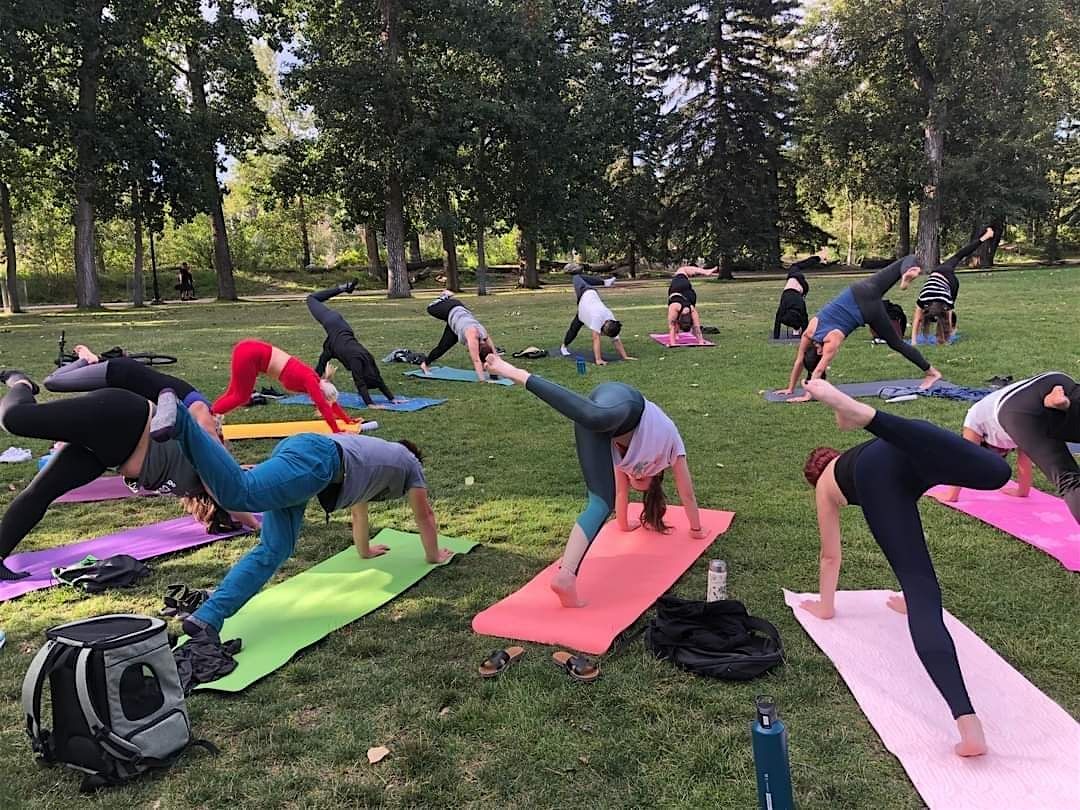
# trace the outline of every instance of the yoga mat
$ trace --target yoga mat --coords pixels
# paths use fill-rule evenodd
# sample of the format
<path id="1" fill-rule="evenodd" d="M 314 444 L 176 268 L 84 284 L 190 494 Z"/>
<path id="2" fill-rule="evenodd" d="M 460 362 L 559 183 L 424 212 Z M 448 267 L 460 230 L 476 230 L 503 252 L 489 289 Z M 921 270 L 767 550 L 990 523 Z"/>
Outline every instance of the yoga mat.
<path id="1" fill-rule="evenodd" d="M 571 351 L 571 355 L 563 355 L 560 350 L 561 347 L 556 346 L 547 350 L 549 357 L 555 357 L 575 361 L 579 355 L 589 364 L 595 364 L 593 353 L 591 347 L 587 350 L 579 351 Z M 601 356 L 607 363 L 615 362 L 619 362 L 623 359 L 617 355 L 602 352 Z"/>
<path id="2" fill-rule="evenodd" d="M 903 389 L 918 388 L 922 379 L 905 379 L 868 382 L 837 384 L 836 386 L 839 390 L 854 398 L 870 398 L 877 397 L 883 388 L 890 388 Z M 768 402 L 785 402 L 788 397 L 778 394 L 772 389 L 763 394 Z M 932 388 L 939 389 L 956 387 L 951 383 L 940 379 Z M 803 395 L 802 387 L 797 387 L 791 396 L 793 397 Z"/>
<path id="3" fill-rule="evenodd" d="M 1071 453 L 1075 455 L 1080 455 L 1080 443 L 1069 443 L 1068 447 Z"/>
<path id="4" fill-rule="evenodd" d="M 413 397 L 402 403 L 390 403 L 382 394 L 371 395 L 376 405 L 380 406 L 380 410 L 399 412 L 412 412 L 446 403 L 446 398 L 433 398 Z M 366 409 L 369 408 L 358 394 L 350 392 L 339 392 L 338 402 L 343 408 Z M 286 405 L 300 405 L 313 407 L 312 401 L 307 394 L 295 395 L 278 401 L 277 404 Z"/>
<path id="5" fill-rule="evenodd" d="M 665 520 L 674 530 L 665 536 L 642 527 L 631 533 L 621 532 L 614 521 L 607 523 L 596 538 L 580 569 L 577 591 L 587 606 L 574 609 L 563 608 L 548 584 L 560 567 L 557 560 L 518 590 L 475 616 L 471 627 L 477 634 L 563 646 L 573 650 L 595 654 L 604 654 L 619 633 L 629 626 L 672 586 L 717 537 L 727 530 L 734 516 L 733 512 L 700 509 L 701 525 L 708 530 L 706 540 L 690 539 L 688 521 L 682 507 L 669 507 Z"/>
<path id="6" fill-rule="evenodd" d="M 969 694 L 983 725 L 990 751 L 979 758 L 960 758 L 952 749 L 958 738 L 954 719 L 915 653 L 905 617 L 885 606 L 889 591 L 838 591 L 836 618 L 820 621 L 797 606 L 802 600 L 817 596 L 784 591 L 785 600 L 807 633 L 833 663 L 887 749 L 898 758 L 925 804 L 932 810 L 1055 810 L 1076 809 L 1080 792 L 1080 725 L 946 610 L 944 620 L 954 641 Z"/>
<path id="7" fill-rule="evenodd" d="M 237 693 L 284 665 L 298 652 L 395 598 L 440 566 L 432 566 L 425 561 L 419 535 L 384 528 L 371 542 L 390 546 L 390 553 L 364 561 L 352 547 L 287 580 L 263 590 L 226 621 L 220 635 L 223 640 L 240 638 L 243 644 L 241 652 L 236 655 L 238 667 L 226 677 L 196 688 Z M 439 547 L 466 554 L 477 544 L 470 541 L 439 536 Z"/>
<path id="8" fill-rule="evenodd" d="M 999 491 L 986 491 L 963 489 L 957 502 L 949 503 L 943 500 L 950 487 L 936 487 L 927 494 L 949 507 L 978 519 L 1050 555 L 1070 571 L 1080 571 L 1080 526 L 1062 499 L 1033 488 L 1027 497 L 1021 498 L 1006 495 Z"/>
<path id="9" fill-rule="evenodd" d="M 28 571 L 32 575 L 21 580 L 0 582 L 0 601 L 6 601 L 28 592 L 51 587 L 59 583 L 51 575 L 52 568 L 72 565 L 91 555 L 100 559 L 123 553 L 142 560 L 211 543 L 218 540 L 247 533 L 246 529 L 223 534 L 208 535 L 201 524 L 190 517 L 186 516 L 175 519 L 96 538 L 78 543 L 36 551 L 14 554 L 7 558 L 6 565 L 14 571 Z"/>
<path id="10" fill-rule="evenodd" d="M 108 475 L 99 478 L 87 484 L 65 493 L 54 502 L 59 503 L 73 503 L 96 502 L 137 497 L 126 485 L 122 476 L 114 475 Z M 156 496 L 156 493 L 140 489 L 137 496 L 142 497 Z"/>
<path id="11" fill-rule="evenodd" d="M 223 436 L 227 440 L 282 438 L 303 433 L 313 433 L 329 435 L 333 432 L 324 420 L 315 420 L 269 423 L 243 423 L 227 424 L 223 426 Z M 345 432 L 357 433 L 361 432 L 361 423 L 351 425 L 339 422 L 339 427 Z"/>
<path id="12" fill-rule="evenodd" d="M 430 374 L 425 375 L 422 369 L 415 369 L 404 374 L 410 376 L 422 379 L 430 379 L 448 381 L 477 382 L 477 377 L 475 371 L 450 367 L 435 366 L 430 368 Z M 510 379 L 501 378 L 494 381 L 496 384 L 509 386 L 513 384 Z"/>
<path id="13" fill-rule="evenodd" d="M 937 345 L 938 342 L 936 334 L 923 335 L 919 333 L 916 337 L 916 345 Z M 960 334 L 957 332 L 953 332 L 950 336 L 948 343 L 952 344 L 956 342 L 960 339 Z"/>
<path id="14" fill-rule="evenodd" d="M 677 342 L 675 347 L 697 347 L 699 348 L 716 346 L 713 342 L 706 340 L 704 344 L 699 344 L 693 335 L 686 333 L 679 333 L 677 336 Z M 650 338 L 666 347 L 671 348 L 670 341 L 670 337 L 668 333 L 652 333 Z"/>

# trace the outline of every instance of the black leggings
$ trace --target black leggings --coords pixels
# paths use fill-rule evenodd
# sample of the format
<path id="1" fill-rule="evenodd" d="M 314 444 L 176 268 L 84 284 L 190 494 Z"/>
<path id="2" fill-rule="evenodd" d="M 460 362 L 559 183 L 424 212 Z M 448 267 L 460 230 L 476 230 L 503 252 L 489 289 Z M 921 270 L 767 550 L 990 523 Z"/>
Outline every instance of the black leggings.
<path id="1" fill-rule="evenodd" d="M 904 340 L 902 335 L 898 334 L 886 311 L 882 297 L 883 293 L 893 286 L 900 277 L 901 271 L 891 269 L 899 266 L 901 259 L 872 276 L 853 284 L 851 290 L 865 322 L 892 349 L 902 355 L 926 373 L 930 368 L 930 364 L 916 348 Z"/>
<path id="2" fill-rule="evenodd" d="M 0 425 L 10 434 L 23 437 L 67 442 L 24 490 L 17 495 L 0 520 L 0 560 L 6 557 L 43 517 L 49 505 L 63 494 L 96 479 L 107 469 L 121 466 L 137 449 L 149 417 L 149 406 L 146 399 L 129 391 L 107 388 L 80 396 L 38 404 L 28 386 L 15 385 L 0 402 Z M 0 578 L 4 577 L 4 569 L 0 565 Z"/>
<path id="3" fill-rule="evenodd" d="M 333 341 L 343 333 L 353 334 L 353 331 L 344 317 L 338 312 L 326 306 L 324 302 L 343 292 L 341 288 L 335 287 L 329 289 L 313 293 L 307 296 L 306 302 L 310 313 L 323 327 L 329 340 Z"/>
<path id="4" fill-rule="evenodd" d="M 998 455 L 928 422 L 912 420 L 878 411 L 866 429 L 880 439 L 866 446 L 856 461 L 854 476 L 859 502 L 868 525 L 897 578 L 905 598 L 909 628 L 914 647 L 928 673 L 956 717 L 973 713 L 956 655 L 954 643 L 943 621 L 941 592 L 926 543 L 918 507 L 919 498 L 933 486 L 947 484 L 982 490 L 997 490 L 1010 479 L 1010 466 Z"/>
<path id="5" fill-rule="evenodd" d="M 1032 382 L 1012 393 L 1000 407 L 998 418 L 1001 425 L 1017 445 L 1039 468 L 1056 487 L 1076 521 L 1080 524 L 1080 469 L 1066 442 L 1080 441 L 1080 384 L 1064 373 L 1048 373 L 1035 378 Z M 1062 386 L 1071 403 L 1068 411 L 1045 408 L 1043 400 L 1055 386 Z"/>
<path id="6" fill-rule="evenodd" d="M 584 325 L 577 315 L 575 314 L 564 336 L 563 345 L 568 347 L 577 337 Z"/>
<path id="7" fill-rule="evenodd" d="M 172 389 L 187 407 L 197 400 L 209 404 L 203 395 L 186 381 L 171 375 L 164 374 L 131 358 L 119 357 L 92 364 L 80 359 L 59 368 L 45 379 L 43 384 L 48 391 L 65 393 L 94 391 L 106 388 L 122 389 L 137 394 L 147 400 L 155 402 L 163 389 Z"/>
<path id="8" fill-rule="evenodd" d="M 464 306 L 460 301 L 450 295 L 435 300 L 427 306 L 427 312 L 434 317 L 446 323 L 451 312 L 458 307 Z M 438 359 L 457 344 L 458 338 L 454 331 L 447 325 L 444 329 L 438 344 L 427 355 L 427 362 L 431 363 Z"/>
<path id="9" fill-rule="evenodd" d="M 696 306 L 697 300 L 696 293 L 689 278 L 681 274 L 677 274 L 671 278 L 668 290 L 669 304 L 670 298 L 673 294 L 678 294 L 682 296 L 690 306 Z"/>
<path id="10" fill-rule="evenodd" d="M 591 544 L 614 508 L 615 502 L 615 487 L 612 440 L 616 437 L 633 431 L 639 423 L 645 406 L 645 399 L 639 391 L 623 383 L 605 382 L 594 388 L 587 398 L 534 374 L 527 379 L 526 388 L 560 413 L 573 421 L 578 458 L 587 489 L 588 503 L 576 521 Z M 580 561 L 572 573 L 577 573 Z"/>

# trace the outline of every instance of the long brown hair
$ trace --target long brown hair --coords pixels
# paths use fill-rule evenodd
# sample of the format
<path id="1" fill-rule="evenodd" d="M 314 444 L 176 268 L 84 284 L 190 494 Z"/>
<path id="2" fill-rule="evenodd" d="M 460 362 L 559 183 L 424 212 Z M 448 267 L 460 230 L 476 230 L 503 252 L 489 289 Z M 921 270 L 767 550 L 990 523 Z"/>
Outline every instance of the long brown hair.
<path id="1" fill-rule="evenodd" d="M 204 527 L 207 534 L 219 533 L 233 527 L 235 523 L 228 511 L 224 509 L 207 493 L 198 495 L 181 497 L 180 501 L 184 510 Z"/>
<path id="2" fill-rule="evenodd" d="M 644 506 L 641 516 L 642 524 L 664 534 L 669 528 L 664 521 L 667 508 L 667 502 L 663 487 L 663 481 L 664 473 L 661 471 L 652 478 L 643 498 Z"/>

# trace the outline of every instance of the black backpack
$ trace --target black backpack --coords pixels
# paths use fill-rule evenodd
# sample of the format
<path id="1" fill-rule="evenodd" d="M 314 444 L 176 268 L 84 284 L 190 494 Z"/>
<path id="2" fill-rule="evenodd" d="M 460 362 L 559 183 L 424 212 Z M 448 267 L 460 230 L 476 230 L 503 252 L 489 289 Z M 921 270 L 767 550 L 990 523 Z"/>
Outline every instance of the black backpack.
<path id="1" fill-rule="evenodd" d="M 663 596 L 656 602 L 657 612 L 645 631 L 645 644 L 658 658 L 669 660 L 679 668 L 702 676 L 731 680 L 751 680 L 783 662 L 783 648 L 778 631 L 770 622 L 749 615 L 744 605 L 736 600 L 721 600 L 710 602 L 689 601 L 672 596 Z"/>

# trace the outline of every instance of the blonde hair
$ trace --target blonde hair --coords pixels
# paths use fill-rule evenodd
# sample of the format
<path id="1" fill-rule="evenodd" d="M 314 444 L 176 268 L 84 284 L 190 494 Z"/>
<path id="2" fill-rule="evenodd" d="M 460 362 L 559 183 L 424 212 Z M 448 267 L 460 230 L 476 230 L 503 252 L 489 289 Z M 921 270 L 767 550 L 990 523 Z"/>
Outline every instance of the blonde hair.
<path id="1" fill-rule="evenodd" d="M 339 393 L 337 388 L 327 379 L 320 380 L 320 389 L 327 401 L 332 403 L 337 401 Z"/>

